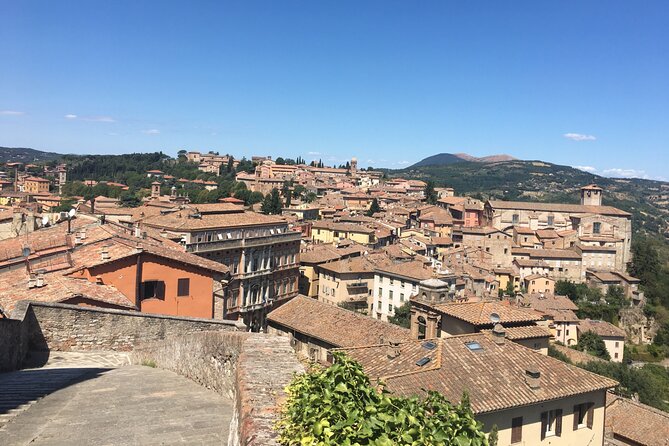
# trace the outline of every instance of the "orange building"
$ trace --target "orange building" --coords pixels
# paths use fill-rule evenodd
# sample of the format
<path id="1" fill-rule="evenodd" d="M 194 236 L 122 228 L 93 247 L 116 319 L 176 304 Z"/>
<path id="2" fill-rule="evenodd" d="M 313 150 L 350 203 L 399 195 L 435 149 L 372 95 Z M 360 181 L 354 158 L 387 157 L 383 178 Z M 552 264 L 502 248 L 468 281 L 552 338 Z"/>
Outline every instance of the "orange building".
<path id="1" fill-rule="evenodd" d="M 36 177 L 28 177 L 24 179 L 24 191 L 31 194 L 48 193 L 49 189 L 50 182 L 48 179 Z"/>

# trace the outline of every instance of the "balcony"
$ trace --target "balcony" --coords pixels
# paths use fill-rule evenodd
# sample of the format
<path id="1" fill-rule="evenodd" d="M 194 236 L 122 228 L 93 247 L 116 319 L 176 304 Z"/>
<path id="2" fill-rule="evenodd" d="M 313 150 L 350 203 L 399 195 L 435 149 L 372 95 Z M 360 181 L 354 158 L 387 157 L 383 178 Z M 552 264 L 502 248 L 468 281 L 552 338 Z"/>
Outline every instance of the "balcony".
<path id="1" fill-rule="evenodd" d="M 360 283 L 353 283 L 347 284 L 347 290 L 349 295 L 354 295 L 363 294 L 368 295 L 369 291 L 367 283 L 363 282 L 358 282 Z"/>
<path id="2" fill-rule="evenodd" d="M 201 253 L 253 247 L 265 246 L 278 243 L 297 241 L 301 241 L 301 232 L 289 231 L 283 233 L 265 236 L 240 238 L 241 239 L 214 240 L 216 241 L 193 243 L 186 245 L 187 252 L 196 253 Z"/>

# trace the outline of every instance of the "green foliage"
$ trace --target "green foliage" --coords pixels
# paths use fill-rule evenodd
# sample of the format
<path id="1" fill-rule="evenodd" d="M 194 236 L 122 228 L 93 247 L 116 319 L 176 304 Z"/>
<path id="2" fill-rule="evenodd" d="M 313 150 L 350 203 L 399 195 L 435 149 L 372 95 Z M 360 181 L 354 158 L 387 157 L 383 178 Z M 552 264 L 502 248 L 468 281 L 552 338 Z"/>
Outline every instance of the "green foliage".
<path id="1" fill-rule="evenodd" d="M 606 360 L 610 360 L 610 356 L 603 341 L 602 337 L 591 331 L 588 331 L 579 335 L 579 340 L 577 344 L 574 348 L 577 350 L 582 351 Z"/>
<path id="2" fill-rule="evenodd" d="M 564 362 L 570 364 L 572 363 L 570 359 L 563 352 L 558 350 L 553 344 L 549 344 L 548 351 L 548 355 Z"/>
<path id="3" fill-rule="evenodd" d="M 266 195 L 262 203 L 261 210 L 262 214 L 273 215 L 280 215 L 282 212 L 282 208 L 283 208 L 279 192 L 275 187 L 271 192 L 271 193 Z"/>
<path id="4" fill-rule="evenodd" d="M 305 194 L 303 200 L 307 203 L 311 203 L 317 199 L 317 196 L 315 192 L 311 191 Z"/>
<path id="5" fill-rule="evenodd" d="M 390 446 L 399 444 L 441 446 L 451 445 L 464 446 L 480 446 L 489 445 L 480 423 L 475 420 L 466 397 L 459 405 L 452 405 L 440 394 L 430 391 L 425 399 L 396 397 L 374 387 L 358 363 L 348 358 L 342 352 L 334 352 L 335 363 L 327 369 L 316 369 L 302 375 L 298 375 L 286 389 L 289 397 L 282 411 L 281 418 L 277 425 L 280 443 L 286 445 L 350 446 L 355 445 Z"/>
<path id="6" fill-rule="evenodd" d="M 411 310 L 410 302 L 406 302 L 399 307 L 395 308 L 394 315 L 387 318 L 389 322 L 406 328 L 410 328 Z"/>
<path id="7" fill-rule="evenodd" d="M 62 199 L 60 205 L 59 205 L 52 208 L 52 212 L 66 212 L 73 208 L 75 203 L 76 203 L 76 200 L 72 199 Z"/>
<path id="8" fill-rule="evenodd" d="M 376 213 L 380 212 L 381 210 L 380 206 L 376 197 L 372 200 L 372 201 L 369 209 L 367 210 L 366 215 L 369 217 L 373 216 Z"/>
<path id="9" fill-rule="evenodd" d="M 653 343 L 656 345 L 662 345 L 669 346 L 669 322 L 663 322 L 660 326 L 654 338 Z"/>
<path id="10" fill-rule="evenodd" d="M 669 370 L 662 366 L 653 364 L 647 364 L 640 368 L 632 367 L 622 363 L 593 361 L 582 366 L 582 368 L 601 375 L 607 376 L 619 382 L 616 391 L 625 396 L 630 397 L 637 393 L 640 402 L 665 411 L 669 411 Z"/>
<path id="11" fill-rule="evenodd" d="M 498 427 L 495 423 L 492 428 L 488 436 L 488 440 L 489 446 L 497 446 L 498 442 Z"/>
<path id="12" fill-rule="evenodd" d="M 424 191 L 424 195 L 427 203 L 432 205 L 436 204 L 438 199 L 438 195 L 434 187 L 434 183 L 432 180 L 428 180 L 426 184 Z"/>

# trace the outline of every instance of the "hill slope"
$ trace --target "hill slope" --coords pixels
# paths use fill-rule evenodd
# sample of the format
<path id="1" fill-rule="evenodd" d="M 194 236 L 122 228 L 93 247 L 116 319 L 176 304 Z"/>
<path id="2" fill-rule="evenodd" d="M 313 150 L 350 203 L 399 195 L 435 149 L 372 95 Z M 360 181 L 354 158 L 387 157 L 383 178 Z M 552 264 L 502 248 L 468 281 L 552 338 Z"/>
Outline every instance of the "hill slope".
<path id="1" fill-rule="evenodd" d="M 63 155 L 52 152 L 46 152 L 29 148 L 20 148 L 0 147 L 0 162 L 18 162 L 27 163 L 39 161 L 50 161 L 60 159 Z"/>

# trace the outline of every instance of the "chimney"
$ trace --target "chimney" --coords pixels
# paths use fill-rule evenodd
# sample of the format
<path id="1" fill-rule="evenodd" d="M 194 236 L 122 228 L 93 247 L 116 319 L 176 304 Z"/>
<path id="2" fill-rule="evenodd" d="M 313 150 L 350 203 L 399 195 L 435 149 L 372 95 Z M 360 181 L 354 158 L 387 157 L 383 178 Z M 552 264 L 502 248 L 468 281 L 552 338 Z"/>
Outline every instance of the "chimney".
<path id="1" fill-rule="evenodd" d="M 493 341 L 494 339 L 495 344 L 500 345 L 504 345 L 505 341 L 506 334 L 504 328 L 501 324 L 497 323 L 494 327 L 492 331 Z"/>
<path id="2" fill-rule="evenodd" d="M 74 243 L 76 245 L 81 245 L 82 243 L 82 239 L 80 234 L 78 232 L 75 236 Z"/>
<path id="3" fill-rule="evenodd" d="M 400 343 L 396 341 L 389 341 L 387 349 L 387 355 L 388 359 L 393 359 L 399 357 L 401 353 Z"/>
<path id="4" fill-rule="evenodd" d="M 39 288 L 39 287 L 43 287 L 45 285 L 44 274 L 43 272 L 38 272 L 37 275 L 36 279 L 35 286 Z"/>
<path id="5" fill-rule="evenodd" d="M 103 247 L 101 253 L 101 259 L 104 260 L 108 260 L 110 259 L 110 255 L 108 250 L 107 247 Z"/>
<path id="6" fill-rule="evenodd" d="M 29 277 L 28 284 L 28 289 L 31 289 L 36 287 L 36 279 L 35 275 L 31 273 Z"/>
<path id="7" fill-rule="evenodd" d="M 87 239 L 86 238 L 86 231 L 85 229 L 80 232 L 80 238 L 83 240 Z"/>
<path id="8" fill-rule="evenodd" d="M 137 253 L 142 253 L 143 251 L 143 247 L 141 243 L 137 243 L 136 247 L 135 249 Z"/>
<path id="9" fill-rule="evenodd" d="M 538 368 L 534 365 L 526 366 L 525 373 L 525 380 L 527 384 L 532 390 L 536 390 L 540 389 L 540 372 Z"/>
<path id="10" fill-rule="evenodd" d="M 98 276 L 95 277 L 95 283 L 99 285 L 102 285 L 104 283 L 102 277 L 98 275 Z"/>

